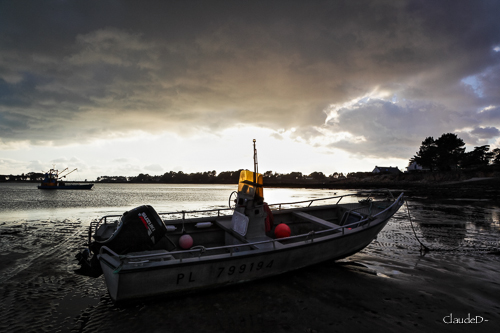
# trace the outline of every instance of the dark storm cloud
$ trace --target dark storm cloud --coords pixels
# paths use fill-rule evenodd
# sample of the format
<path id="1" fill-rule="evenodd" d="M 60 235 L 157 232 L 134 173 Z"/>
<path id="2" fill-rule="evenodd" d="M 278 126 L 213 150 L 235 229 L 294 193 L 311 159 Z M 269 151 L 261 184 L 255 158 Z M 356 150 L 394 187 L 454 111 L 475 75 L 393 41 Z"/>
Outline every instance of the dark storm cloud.
<path id="1" fill-rule="evenodd" d="M 146 2 L 124 1 L 47 1 L 43 2 L 17 1 L 0 4 L 0 138 L 3 142 L 28 140 L 34 143 L 52 142 L 59 144 L 126 135 L 133 130 L 160 132 L 166 130 L 184 134 L 194 130 L 217 131 L 239 124 L 246 124 L 270 128 L 278 131 L 296 128 L 295 136 L 314 144 L 352 150 L 362 155 L 405 157 L 426 137 L 471 128 L 500 127 L 498 118 L 493 111 L 500 103 L 500 52 L 494 50 L 500 43 L 500 3 L 492 1 L 271 1 L 150 1 Z M 360 98 L 377 89 L 386 95 L 343 108 L 338 106 Z M 468 77 L 475 77 L 481 93 L 461 81 Z M 324 124 L 331 111 L 336 109 L 337 117 Z M 349 133 L 342 139 L 338 139 L 338 132 Z M 483 134 L 469 130 L 469 137 Z"/>
<path id="2" fill-rule="evenodd" d="M 480 121 L 486 124 L 500 124 L 500 106 L 490 106 L 481 111 L 477 116 Z"/>
<path id="3" fill-rule="evenodd" d="M 474 128 L 470 133 L 482 139 L 489 139 L 500 136 L 500 132 L 497 128 L 493 127 L 488 127 L 482 128 L 484 127 L 477 127 L 479 128 Z"/>
<path id="4" fill-rule="evenodd" d="M 500 50 L 495 53 L 497 61 L 499 65 L 489 68 L 478 76 L 478 80 L 480 84 L 480 89 L 482 93 L 485 104 L 490 105 L 500 105 Z"/>
<path id="5" fill-rule="evenodd" d="M 333 147 L 355 152 L 360 155 L 374 157 L 381 155 L 390 158 L 405 156 L 412 156 L 415 146 L 415 142 L 419 142 L 429 135 L 437 137 L 448 129 L 450 123 L 460 127 L 468 124 L 469 119 L 459 114 L 454 114 L 447 109 L 433 103 L 415 102 L 398 104 L 378 99 L 367 99 L 348 107 L 341 108 L 336 111 L 336 116 L 327 122 L 324 127 L 330 134 L 344 132 L 351 134 L 354 138 L 342 139 L 329 144 Z"/>

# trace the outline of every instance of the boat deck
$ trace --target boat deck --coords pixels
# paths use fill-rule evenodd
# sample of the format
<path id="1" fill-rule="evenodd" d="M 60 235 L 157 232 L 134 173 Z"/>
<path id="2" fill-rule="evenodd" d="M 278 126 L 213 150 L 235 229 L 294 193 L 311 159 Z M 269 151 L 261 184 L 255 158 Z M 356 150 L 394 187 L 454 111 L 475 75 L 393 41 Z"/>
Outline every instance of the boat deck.
<path id="1" fill-rule="evenodd" d="M 337 229 L 341 227 L 341 226 L 322 219 L 310 214 L 308 214 L 304 212 L 293 212 L 293 215 L 298 216 L 298 217 L 308 221 L 316 223 L 326 227 L 327 228 Z"/>
<path id="2" fill-rule="evenodd" d="M 274 222 L 273 228 L 281 223 L 286 223 L 291 231 L 291 237 L 277 239 L 272 231 L 252 236 L 243 236 L 233 229 L 231 210 L 224 209 L 190 212 L 158 213 L 167 227 L 167 234 L 150 250 L 160 250 L 157 255 L 164 258 L 161 251 L 166 251 L 166 255 L 170 256 L 175 259 L 194 257 L 201 257 L 247 251 L 277 250 L 287 247 L 313 241 L 317 238 L 338 234 L 342 235 L 356 232 L 358 227 L 364 227 L 370 224 L 373 219 L 371 217 L 383 211 L 393 203 L 381 201 L 374 202 L 368 201 L 318 206 L 296 207 L 284 208 L 280 205 L 271 205 Z M 189 234 L 193 240 L 193 247 L 187 250 L 180 248 L 179 239 L 184 234 Z M 105 216 L 98 224 L 102 221 L 107 224 Z M 188 218 L 188 214 L 196 216 Z M 109 218 L 118 216 L 107 216 Z"/>
<path id="3" fill-rule="evenodd" d="M 274 225 L 285 223 L 290 227 L 293 237 L 277 239 L 272 231 L 256 237 L 244 237 L 232 229 L 232 215 L 185 220 L 180 219 L 165 221 L 167 225 L 176 226 L 176 231 L 166 233 L 168 241 L 163 240 L 163 248 L 172 252 L 173 257 L 178 258 L 178 248 L 171 246 L 178 243 L 180 236 L 184 233 L 190 234 L 194 242 L 194 248 L 198 247 L 203 249 L 200 253 L 196 252 L 196 256 L 200 257 L 217 254 L 228 253 L 233 251 L 260 250 L 274 250 L 283 248 L 288 245 L 312 240 L 314 237 L 323 236 L 339 233 L 344 233 L 343 226 L 360 221 L 368 215 L 354 212 L 354 208 L 361 212 L 364 207 L 359 204 L 355 204 L 351 207 L 333 205 L 327 207 L 299 210 L 295 209 L 278 211 L 273 211 Z M 212 223 L 211 227 L 200 229 L 195 228 L 198 223 Z M 355 224 L 351 229 L 356 228 Z"/>
<path id="4" fill-rule="evenodd" d="M 256 249 L 272 249 L 281 248 L 284 246 L 280 242 L 266 235 L 263 236 L 250 238 L 248 239 L 233 231 L 231 227 L 231 217 L 218 218 L 220 219 L 215 220 L 216 225 L 223 229 L 226 233 L 232 237 L 236 238 L 241 244 L 256 243 L 260 244 L 251 245 L 251 248 Z M 264 241 L 266 243 L 260 243 Z"/>

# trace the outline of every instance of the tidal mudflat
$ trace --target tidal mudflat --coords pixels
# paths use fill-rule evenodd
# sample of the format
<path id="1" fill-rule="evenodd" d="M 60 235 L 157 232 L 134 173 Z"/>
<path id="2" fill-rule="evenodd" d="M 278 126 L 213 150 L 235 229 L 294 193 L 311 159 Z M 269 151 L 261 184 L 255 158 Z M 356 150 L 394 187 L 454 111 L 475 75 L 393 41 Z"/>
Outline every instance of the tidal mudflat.
<path id="1" fill-rule="evenodd" d="M 292 332 L 399 331 L 495 332 L 500 322 L 500 208 L 490 203 L 458 200 L 437 202 L 409 199 L 410 216 L 404 205 L 371 245 L 359 253 L 341 261 L 325 263 L 265 280 L 190 295 L 171 297 L 117 306 L 112 303 L 102 277 L 96 279 L 76 274 L 77 266 L 74 255 L 86 241 L 89 220 L 81 217 L 29 219 L 0 221 L 0 332 L 178 332 L 185 331 L 212 332 Z M 425 253 L 414 235 L 431 250 Z"/>

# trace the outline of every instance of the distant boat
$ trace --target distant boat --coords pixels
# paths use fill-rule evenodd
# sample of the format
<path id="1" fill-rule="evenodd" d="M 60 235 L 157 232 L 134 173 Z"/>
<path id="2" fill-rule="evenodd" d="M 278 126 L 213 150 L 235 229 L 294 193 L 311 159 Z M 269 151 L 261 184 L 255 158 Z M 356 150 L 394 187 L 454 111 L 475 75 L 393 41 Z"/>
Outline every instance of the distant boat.
<path id="1" fill-rule="evenodd" d="M 45 173 L 45 178 L 42 180 L 41 185 L 38 186 L 38 189 L 62 189 L 83 190 L 85 189 L 90 190 L 94 185 L 93 183 L 87 184 L 67 184 L 60 180 L 65 177 L 71 173 L 77 170 L 76 168 L 73 170 L 63 175 L 63 173 L 69 168 L 65 168 L 60 174 L 59 171 L 54 169 L 50 169 L 49 171 Z"/>
<path id="2" fill-rule="evenodd" d="M 344 258 L 360 251 L 371 243 L 389 220 L 404 203 L 403 192 L 396 198 L 388 191 L 388 200 L 373 200 L 369 197 L 356 203 L 338 203 L 347 195 L 328 198 L 338 200 L 333 204 L 316 205 L 322 198 L 287 204 L 266 205 L 263 195 L 263 176 L 257 172 L 256 150 L 254 145 L 254 172 L 242 170 L 235 200 L 229 199 L 230 208 L 192 212 L 157 213 L 151 206 L 141 206 L 119 215 L 109 215 L 91 223 L 87 248 L 76 255 L 82 267 L 78 272 L 96 277 L 103 274 L 112 301 L 125 301 L 140 298 L 156 297 L 171 293 L 181 293 L 221 286 L 273 276 L 329 260 Z"/>

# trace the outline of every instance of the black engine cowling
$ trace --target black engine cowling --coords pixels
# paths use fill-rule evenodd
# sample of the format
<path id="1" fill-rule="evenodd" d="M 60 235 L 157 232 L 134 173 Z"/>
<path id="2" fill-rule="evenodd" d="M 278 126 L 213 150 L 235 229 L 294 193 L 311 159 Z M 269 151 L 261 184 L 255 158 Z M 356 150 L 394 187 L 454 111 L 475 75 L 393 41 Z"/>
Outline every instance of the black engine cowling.
<path id="1" fill-rule="evenodd" d="M 164 237 L 167 230 L 162 220 L 153 207 L 147 205 L 143 205 L 124 213 L 121 218 L 116 231 L 107 240 L 94 242 L 93 244 L 99 244 L 99 249 L 103 244 L 118 254 L 124 254 L 128 252 L 133 252 L 150 250 Z M 99 252 L 91 248 L 92 252 L 97 253 Z"/>
<path id="2" fill-rule="evenodd" d="M 111 225 L 101 225 L 95 235 L 94 240 L 89 246 L 90 252 L 87 250 L 76 255 L 82 267 L 81 272 L 86 275 L 96 276 L 100 275 L 101 271 L 97 258 L 101 247 L 104 246 L 119 254 L 125 254 L 131 252 L 135 252 L 152 250 L 157 243 L 165 236 L 167 230 L 162 220 L 152 206 L 144 205 L 125 212 L 120 219 L 118 225 L 112 235 L 105 240 L 100 237 L 99 229 L 108 227 Z M 92 272 L 89 274 L 83 272 L 88 270 Z"/>

